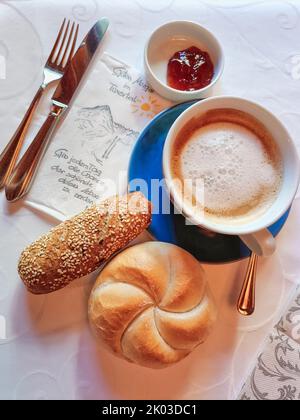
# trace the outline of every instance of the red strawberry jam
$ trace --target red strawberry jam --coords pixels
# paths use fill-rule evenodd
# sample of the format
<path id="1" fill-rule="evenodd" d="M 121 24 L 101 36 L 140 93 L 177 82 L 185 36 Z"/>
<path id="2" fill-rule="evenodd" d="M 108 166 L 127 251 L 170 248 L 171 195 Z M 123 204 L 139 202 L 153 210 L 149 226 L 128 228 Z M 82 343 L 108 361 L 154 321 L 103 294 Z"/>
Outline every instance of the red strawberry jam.
<path id="1" fill-rule="evenodd" d="M 178 90 L 192 91 L 200 89 L 210 84 L 214 74 L 214 69 L 213 64 L 208 53 L 192 45 L 191 47 L 181 51 L 176 52 L 171 58 L 168 63 L 167 76 L 167 82 L 169 86 Z"/>

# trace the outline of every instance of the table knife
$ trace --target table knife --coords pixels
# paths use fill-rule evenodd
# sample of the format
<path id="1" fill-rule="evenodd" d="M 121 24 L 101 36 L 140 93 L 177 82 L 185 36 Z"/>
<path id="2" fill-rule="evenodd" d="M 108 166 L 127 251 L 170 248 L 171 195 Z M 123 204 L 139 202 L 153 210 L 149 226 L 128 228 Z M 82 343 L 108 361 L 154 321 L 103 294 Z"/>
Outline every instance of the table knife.
<path id="1" fill-rule="evenodd" d="M 87 70 L 108 27 L 109 23 L 108 18 L 102 18 L 94 25 L 82 42 L 69 64 L 63 76 L 52 97 L 52 105 L 51 110 L 46 120 L 34 139 L 15 168 L 5 188 L 7 201 L 16 201 L 25 195 L 29 190 L 41 160 L 58 123 L 69 107 L 84 75 Z"/>

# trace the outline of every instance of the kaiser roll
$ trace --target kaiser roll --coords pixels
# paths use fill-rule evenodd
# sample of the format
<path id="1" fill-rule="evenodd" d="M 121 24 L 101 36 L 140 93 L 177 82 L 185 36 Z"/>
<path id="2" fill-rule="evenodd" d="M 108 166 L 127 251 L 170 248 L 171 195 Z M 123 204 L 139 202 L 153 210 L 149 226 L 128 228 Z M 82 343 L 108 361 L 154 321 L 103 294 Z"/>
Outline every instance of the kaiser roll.
<path id="1" fill-rule="evenodd" d="M 166 367 L 180 360 L 189 354 L 196 346 L 205 341 L 212 329 L 216 319 L 216 309 L 204 277 L 204 273 L 200 264 L 194 257 L 184 250 L 174 245 L 158 242 L 148 242 L 131 247 L 125 250 L 108 263 L 98 277 L 89 300 L 89 320 L 94 333 L 108 349 L 120 357 L 143 366 L 153 368 L 161 368 Z"/>

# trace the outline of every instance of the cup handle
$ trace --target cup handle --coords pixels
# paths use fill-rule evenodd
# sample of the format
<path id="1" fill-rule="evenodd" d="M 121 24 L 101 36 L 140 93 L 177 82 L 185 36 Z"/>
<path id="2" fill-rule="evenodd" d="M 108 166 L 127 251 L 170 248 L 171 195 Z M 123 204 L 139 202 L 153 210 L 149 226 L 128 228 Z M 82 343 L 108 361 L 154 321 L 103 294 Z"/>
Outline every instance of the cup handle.
<path id="1" fill-rule="evenodd" d="M 259 256 L 265 257 L 269 256 L 273 254 L 276 248 L 276 243 L 275 239 L 271 233 L 266 229 L 264 229 L 250 234 L 240 235 L 240 238 L 250 250 Z"/>

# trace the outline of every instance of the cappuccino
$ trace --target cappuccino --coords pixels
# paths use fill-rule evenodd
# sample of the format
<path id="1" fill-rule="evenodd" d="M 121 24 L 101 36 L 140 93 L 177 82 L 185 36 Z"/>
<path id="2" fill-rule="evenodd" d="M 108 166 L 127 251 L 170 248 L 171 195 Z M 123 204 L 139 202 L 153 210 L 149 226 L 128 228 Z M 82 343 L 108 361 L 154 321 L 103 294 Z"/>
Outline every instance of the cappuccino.
<path id="1" fill-rule="evenodd" d="M 276 199 L 281 187 L 283 170 L 280 152 L 272 136 L 260 122 L 248 114 L 238 110 L 225 108 L 211 110 L 199 117 L 191 120 L 178 134 L 173 145 L 171 170 L 173 178 L 182 181 L 191 180 L 185 183 L 185 188 L 192 188 L 187 196 L 191 197 L 191 204 L 202 209 L 206 216 L 221 222 L 244 222 L 246 218 L 257 217 L 268 209 Z M 195 190 L 198 185 L 203 185 L 204 194 L 200 197 Z"/>

